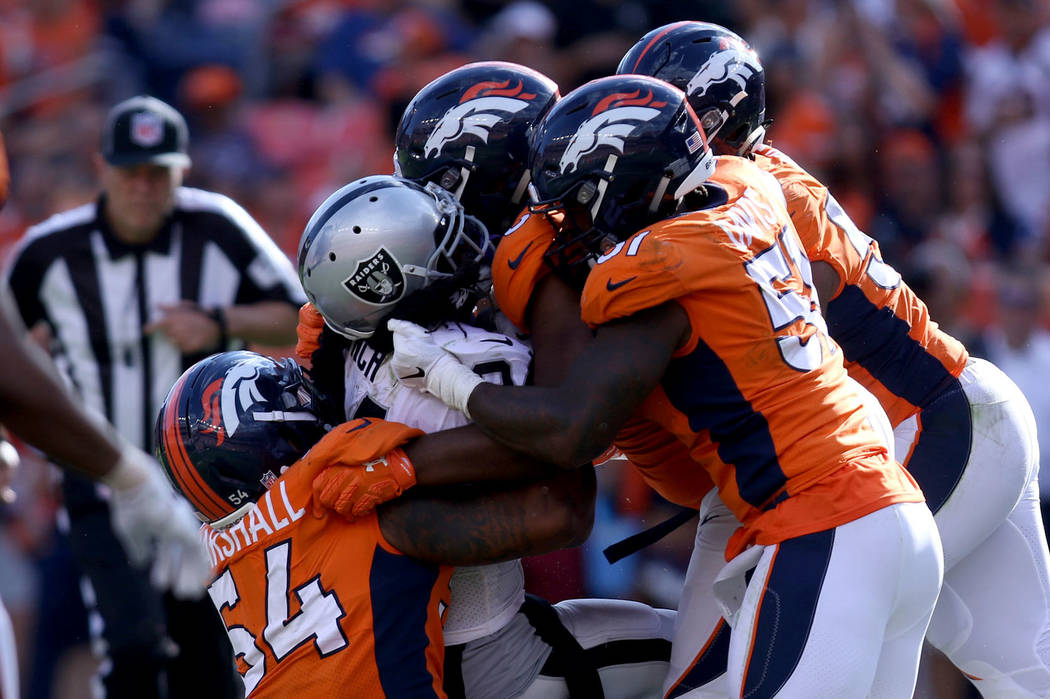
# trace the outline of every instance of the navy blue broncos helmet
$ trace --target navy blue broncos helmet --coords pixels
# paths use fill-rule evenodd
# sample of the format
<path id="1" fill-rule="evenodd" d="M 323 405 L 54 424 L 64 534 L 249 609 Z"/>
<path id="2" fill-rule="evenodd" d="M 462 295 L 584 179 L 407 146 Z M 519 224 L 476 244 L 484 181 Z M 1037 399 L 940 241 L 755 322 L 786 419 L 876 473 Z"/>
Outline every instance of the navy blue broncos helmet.
<path id="1" fill-rule="evenodd" d="M 767 123 L 765 115 L 765 73 L 756 53 L 740 36 L 719 25 L 695 21 L 680 21 L 654 29 L 641 38 L 623 57 L 617 69 L 617 74 L 646 74 L 664 80 L 685 91 L 717 154 L 746 155 L 754 145 L 762 141 Z"/>
<path id="2" fill-rule="evenodd" d="M 492 61 L 472 63 L 453 70 L 436 79 L 420 90 L 407 107 L 396 130 L 394 162 L 395 174 L 421 182 L 433 182 L 453 193 L 469 214 L 481 220 L 493 235 L 501 234 L 523 208 L 528 180 L 528 140 L 533 127 L 559 98 L 557 84 L 539 72 L 514 63 Z"/>
<path id="3" fill-rule="evenodd" d="M 212 355 L 189 368 L 177 381 L 165 399 L 154 429 L 158 459 L 173 486 L 189 500 L 201 520 L 221 528 L 238 520 L 279 476 L 327 432 L 318 414 L 319 398 L 293 359 L 275 360 L 253 352 L 235 351 Z"/>
<path id="4" fill-rule="evenodd" d="M 622 75 L 596 79 L 569 93 L 552 108 L 535 135 L 530 157 L 532 177 L 541 206 L 550 205 L 564 210 L 571 225 L 560 233 L 547 258 L 556 269 L 588 261 L 602 254 L 608 246 L 625 239 L 638 230 L 673 213 L 681 199 L 702 185 L 714 171 L 714 159 L 704 133 L 683 92 L 662 80 L 640 75 Z"/>

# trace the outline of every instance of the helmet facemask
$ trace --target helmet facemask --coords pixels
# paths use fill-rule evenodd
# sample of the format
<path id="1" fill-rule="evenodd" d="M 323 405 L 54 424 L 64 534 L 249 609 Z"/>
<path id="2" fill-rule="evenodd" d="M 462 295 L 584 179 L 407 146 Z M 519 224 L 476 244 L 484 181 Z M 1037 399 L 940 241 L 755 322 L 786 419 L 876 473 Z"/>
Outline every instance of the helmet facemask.
<path id="1" fill-rule="evenodd" d="M 465 213 L 463 206 L 459 204 L 454 194 L 434 183 L 428 183 L 423 189 L 434 198 L 436 206 L 443 216 L 442 220 L 448 222 L 444 231 L 435 231 L 435 251 L 427 262 L 426 268 L 423 274 L 425 282 L 424 286 L 428 286 L 433 280 L 450 277 L 466 265 L 474 265 L 491 259 L 494 249 L 489 232 L 480 220 Z"/>

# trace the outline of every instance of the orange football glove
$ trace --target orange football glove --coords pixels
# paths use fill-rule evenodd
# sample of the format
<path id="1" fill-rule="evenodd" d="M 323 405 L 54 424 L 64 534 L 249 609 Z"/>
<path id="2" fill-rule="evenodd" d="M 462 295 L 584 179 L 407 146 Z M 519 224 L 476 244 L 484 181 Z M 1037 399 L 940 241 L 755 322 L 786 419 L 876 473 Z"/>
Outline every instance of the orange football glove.
<path id="1" fill-rule="evenodd" d="M 308 302 L 301 306 L 298 313 L 297 336 L 297 341 L 295 349 L 295 357 L 301 366 L 311 368 L 313 355 L 319 348 L 321 335 L 324 328 L 324 321 L 322 316 L 312 304 Z"/>
<path id="2" fill-rule="evenodd" d="M 345 423 L 332 430 L 310 450 L 303 460 L 324 467 L 314 479 L 312 505 L 314 516 L 320 518 L 328 511 L 333 511 L 349 519 L 354 519 L 367 515 L 378 505 L 398 497 L 403 491 L 416 483 L 415 471 L 410 460 L 400 446 L 424 432 L 399 423 L 372 418 L 362 418 Z"/>

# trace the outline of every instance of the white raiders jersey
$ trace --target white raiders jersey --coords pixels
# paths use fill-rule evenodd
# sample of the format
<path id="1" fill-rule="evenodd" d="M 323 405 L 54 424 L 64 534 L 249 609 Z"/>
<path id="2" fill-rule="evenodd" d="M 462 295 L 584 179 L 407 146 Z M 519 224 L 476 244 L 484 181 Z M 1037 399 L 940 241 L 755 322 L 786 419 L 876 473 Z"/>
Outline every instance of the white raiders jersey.
<path id="1" fill-rule="evenodd" d="M 435 396 L 401 385 L 392 370 L 386 356 L 369 347 L 365 340 L 354 342 L 346 357 L 345 372 L 345 409 L 347 418 L 367 416 L 389 419 L 429 432 L 458 427 L 470 422 L 462 413 L 447 406 Z M 444 623 L 445 646 L 458 645 L 493 633 L 509 622 L 524 601 L 524 585 L 523 572 L 519 560 L 490 565 L 457 567 L 452 577 L 450 605 Z M 437 342 L 492 383 L 523 385 L 528 375 L 532 352 L 528 346 L 513 337 L 458 323 L 447 323 L 432 332 Z"/>

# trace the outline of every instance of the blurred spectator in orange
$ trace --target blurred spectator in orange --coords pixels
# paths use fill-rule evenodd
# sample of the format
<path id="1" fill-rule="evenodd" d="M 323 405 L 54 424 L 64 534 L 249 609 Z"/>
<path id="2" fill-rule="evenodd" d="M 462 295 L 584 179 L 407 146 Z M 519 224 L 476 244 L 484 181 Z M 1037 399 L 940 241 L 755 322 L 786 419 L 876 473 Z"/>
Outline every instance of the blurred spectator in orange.
<path id="1" fill-rule="evenodd" d="M 987 0 L 953 0 L 953 4 L 958 13 L 965 40 L 972 46 L 983 46 L 998 36 L 999 31 L 991 7 L 992 3 Z"/>
<path id="2" fill-rule="evenodd" d="M 260 175 L 255 184 L 255 189 L 251 196 L 246 199 L 248 209 L 270 235 L 285 254 L 294 262 L 297 257 L 299 243 L 307 221 L 319 202 L 314 202 L 309 199 L 309 192 L 301 192 L 291 171 L 287 169 L 271 167 Z"/>
<path id="3" fill-rule="evenodd" d="M 0 86 L 8 89 L 2 107 L 31 107 L 35 114 L 52 114 L 69 107 L 72 95 L 80 93 L 92 80 L 92 64 L 86 58 L 97 45 L 101 23 L 97 3 L 92 0 L 41 0 L 37 2 L 22 2 L 7 0 L 0 4 Z"/>
<path id="4" fill-rule="evenodd" d="M 236 72 L 230 66 L 209 64 L 195 68 L 185 74 L 179 85 L 179 105 L 186 117 L 194 137 L 190 152 L 194 166 L 188 179 L 193 185 L 205 189 L 223 189 L 226 194 L 238 200 L 250 200 L 258 183 L 271 166 L 261 157 L 258 145 L 241 117 L 241 101 L 242 83 Z"/>
<path id="5" fill-rule="evenodd" d="M 832 164 L 836 117 L 824 96 L 798 82 L 802 67 L 795 57 L 789 54 L 779 54 L 766 66 L 767 86 L 771 98 L 767 103 L 767 113 L 776 115 L 769 130 L 769 136 L 775 147 L 791 153 L 802 165 L 821 173 Z"/>
<path id="6" fill-rule="evenodd" d="M 991 232 L 993 211 L 985 175 L 983 155 L 979 146 L 970 140 L 953 146 L 948 154 L 945 207 L 936 228 L 937 237 L 951 241 L 960 247 L 971 260 L 987 256 L 992 250 Z"/>

